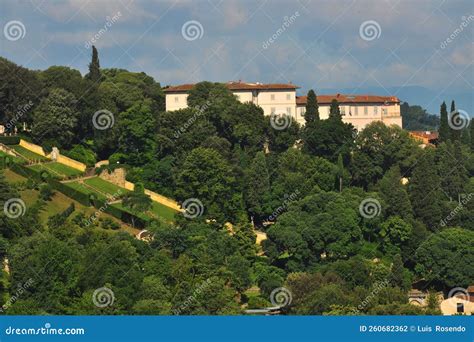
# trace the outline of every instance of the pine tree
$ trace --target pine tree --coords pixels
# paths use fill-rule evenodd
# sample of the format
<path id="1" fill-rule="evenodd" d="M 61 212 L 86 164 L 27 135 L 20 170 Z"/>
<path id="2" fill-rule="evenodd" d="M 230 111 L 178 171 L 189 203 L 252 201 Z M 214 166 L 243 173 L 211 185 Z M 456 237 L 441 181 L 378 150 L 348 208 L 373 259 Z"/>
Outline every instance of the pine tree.
<path id="1" fill-rule="evenodd" d="M 450 138 L 450 128 L 448 124 L 448 116 L 446 104 L 444 101 L 441 105 L 440 110 L 440 118 L 439 137 L 439 141 L 442 142 L 448 141 Z"/>
<path id="2" fill-rule="evenodd" d="M 394 166 L 387 171 L 382 179 L 379 183 L 380 193 L 385 205 L 385 210 L 387 217 L 392 216 L 399 216 L 405 220 L 413 218 L 413 209 L 406 188 L 401 182 L 401 174 L 399 166 Z"/>
<path id="3" fill-rule="evenodd" d="M 87 78 L 95 83 L 100 81 L 101 79 L 100 63 L 99 62 L 98 52 L 95 46 L 92 46 L 92 59 L 90 64 L 89 65 L 89 73 L 87 76 Z"/>
<path id="4" fill-rule="evenodd" d="M 320 119 L 319 112 L 319 108 L 317 100 L 317 97 L 313 89 L 309 90 L 309 91 L 307 95 L 307 99 L 306 110 L 304 116 L 307 125 Z"/>
<path id="5" fill-rule="evenodd" d="M 335 99 L 333 99 L 330 106 L 329 119 L 341 120 L 342 122 L 342 115 L 341 115 L 338 101 Z"/>
<path id="6" fill-rule="evenodd" d="M 454 100 L 452 100 L 451 105 L 451 110 L 448 116 L 448 123 L 449 121 L 453 124 L 449 125 L 450 131 L 450 139 L 453 141 L 460 141 L 461 139 L 461 129 L 455 125 L 456 120 L 460 119 L 459 116 L 459 112 L 456 112 L 455 104 Z"/>
<path id="7" fill-rule="evenodd" d="M 416 218 L 418 218 L 424 223 L 433 231 L 437 230 L 441 221 L 442 211 L 442 205 L 443 195 L 441 191 L 441 181 L 435 166 L 434 150 L 427 148 L 414 168 L 412 176 L 410 180 L 409 189 L 410 198 Z"/>

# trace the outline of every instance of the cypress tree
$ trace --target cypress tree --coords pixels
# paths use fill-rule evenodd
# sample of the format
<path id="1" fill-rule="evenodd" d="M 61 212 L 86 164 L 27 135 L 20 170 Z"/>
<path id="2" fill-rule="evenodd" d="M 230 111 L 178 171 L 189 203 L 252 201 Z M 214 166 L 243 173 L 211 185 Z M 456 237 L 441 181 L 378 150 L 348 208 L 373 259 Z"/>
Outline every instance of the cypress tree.
<path id="1" fill-rule="evenodd" d="M 472 119 L 471 119 L 469 127 L 470 133 L 470 147 L 472 152 L 474 152 L 474 118 Z"/>
<path id="2" fill-rule="evenodd" d="M 335 99 L 333 99 L 330 106 L 329 119 L 334 119 L 342 121 L 342 117 L 341 115 L 338 101 Z"/>
<path id="3" fill-rule="evenodd" d="M 450 130 L 448 123 L 448 117 L 447 108 L 445 103 L 444 101 L 441 105 L 440 110 L 440 119 L 439 136 L 439 140 L 440 142 L 444 142 L 449 140 L 449 136 Z"/>
<path id="4" fill-rule="evenodd" d="M 343 159 L 341 154 L 338 155 L 337 165 L 336 182 L 336 186 L 340 193 L 341 191 L 342 193 L 343 178 L 344 174 L 344 170 Z"/>
<path id="5" fill-rule="evenodd" d="M 95 46 L 92 46 L 92 59 L 90 64 L 89 65 L 89 73 L 87 76 L 87 78 L 95 83 L 95 82 L 99 82 L 101 79 L 100 63 L 99 62 L 98 52 Z"/>
<path id="6" fill-rule="evenodd" d="M 459 112 L 456 111 L 455 104 L 454 100 L 452 100 L 451 105 L 451 110 L 448 117 L 448 122 L 452 123 L 449 125 L 450 131 L 450 139 L 453 141 L 460 141 L 461 139 L 461 129 L 455 125 L 456 121 L 456 120 L 461 119 L 459 116 Z"/>
<path id="7" fill-rule="evenodd" d="M 309 90 L 309 91 L 307 95 L 307 99 L 306 110 L 304 116 L 307 125 L 308 124 L 309 124 L 319 120 L 320 119 L 319 112 L 319 108 L 317 100 L 317 97 L 313 89 Z"/>
<path id="8" fill-rule="evenodd" d="M 248 210 L 257 222 L 261 221 L 268 212 L 268 206 L 270 199 L 270 179 L 264 152 L 258 152 L 252 162 L 245 176 L 245 182 L 244 199 Z"/>
<path id="9" fill-rule="evenodd" d="M 401 174 L 399 166 L 395 165 L 387 171 L 379 183 L 380 193 L 385 205 L 385 210 L 387 217 L 394 216 L 399 216 L 405 220 L 413 218 L 413 209 L 405 186 L 401 182 Z"/>
<path id="10" fill-rule="evenodd" d="M 441 192 L 441 181 L 436 169 L 435 164 L 434 151 L 430 148 L 426 148 L 419 161 L 415 166 L 413 172 L 409 185 L 409 192 L 410 198 L 416 218 L 418 218 L 424 223 L 433 231 L 437 230 L 440 224 L 442 215 L 442 200 L 444 195 Z"/>

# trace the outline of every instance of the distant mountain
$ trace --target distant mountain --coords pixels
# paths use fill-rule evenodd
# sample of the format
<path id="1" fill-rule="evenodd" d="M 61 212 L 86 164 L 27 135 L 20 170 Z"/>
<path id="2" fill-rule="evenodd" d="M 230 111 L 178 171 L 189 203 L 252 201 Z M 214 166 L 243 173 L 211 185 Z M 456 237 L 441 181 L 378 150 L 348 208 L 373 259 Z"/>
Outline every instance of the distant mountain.
<path id="1" fill-rule="evenodd" d="M 329 88 L 317 89 L 318 94 L 351 93 L 360 94 L 395 95 L 403 102 L 407 102 L 411 105 L 418 105 L 426 109 L 428 113 L 432 114 L 439 115 L 439 107 L 444 100 L 450 107 L 451 100 L 455 100 L 457 109 L 465 110 L 472 117 L 474 117 L 474 94 L 472 93 L 453 92 L 448 89 L 440 94 L 440 92 L 419 86 L 405 86 L 403 87 L 389 87 L 385 88 L 379 87 L 350 88 L 332 89 Z"/>

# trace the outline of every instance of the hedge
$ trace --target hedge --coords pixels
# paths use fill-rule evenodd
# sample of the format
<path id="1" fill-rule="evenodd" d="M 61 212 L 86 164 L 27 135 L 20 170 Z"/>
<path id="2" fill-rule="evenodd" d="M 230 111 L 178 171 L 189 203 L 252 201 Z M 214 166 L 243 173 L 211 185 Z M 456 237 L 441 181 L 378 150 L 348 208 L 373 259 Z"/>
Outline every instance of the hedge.
<path id="1" fill-rule="evenodd" d="M 20 137 L 16 136 L 0 136 L 0 143 L 4 144 L 5 145 L 18 145 L 20 142 Z"/>
<path id="2" fill-rule="evenodd" d="M 54 179 L 50 178 L 48 182 L 54 189 L 59 191 L 69 197 L 75 200 L 83 205 L 87 207 L 91 206 L 91 203 L 89 194 L 86 194 L 79 191 L 69 186 Z"/>
<path id="3" fill-rule="evenodd" d="M 124 222 L 132 225 L 137 228 L 142 228 L 146 227 L 150 220 L 148 218 L 140 217 L 137 215 L 121 208 L 114 206 L 106 201 L 98 199 L 93 199 L 92 201 L 95 208 L 102 211 L 107 213 L 116 218 Z"/>

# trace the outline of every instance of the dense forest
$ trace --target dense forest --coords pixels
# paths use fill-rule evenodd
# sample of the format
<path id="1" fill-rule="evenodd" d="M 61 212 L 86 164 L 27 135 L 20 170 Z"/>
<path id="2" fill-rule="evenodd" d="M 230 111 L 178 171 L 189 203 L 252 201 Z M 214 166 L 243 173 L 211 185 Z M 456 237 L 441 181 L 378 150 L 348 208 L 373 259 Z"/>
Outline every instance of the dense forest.
<path id="1" fill-rule="evenodd" d="M 196 215 L 177 214 L 172 223 L 153 219 L 146 228 L 154 235 L 152 241 L 140 241 L 127 231 L 106 229 L 99 222 L 84 224 L 85 214 L 79 211 L 49 218 L 45 224 L 38 218 L 52 191 L 39 182 L 27 185 L 43 194 L 19 218 L 0 212 L 0 251 L 10 270 L 2 272 L 0 296 L 4 314 L 164 314 L 199 315 L 242 314 L 244 310 L 284 304 L 283 314 L 339 315 L 344 314 L 440 314 L 434 293 L 471 285 L 474 281 L 474 164 L 474 123 L 459 130 L 448 123 L 446 105 L 442 104 L 439 145 L 422 148 L 404 129 L 375 122 L 359 132 L 343 121 L 337 102 L 333 103 L 328 120 L 320 120 L 315 96 L 309 96 L 304 127 L 291 120 L 281 129 L 254 104 L 240 102 L 222 83 L 198 82 L 188 97 L 189 108 L 166 113 L 163 87 L 148 75 L 120 69 L 101 69 L 96 48 L 86 76 L 69 67 L 53 66 L 43 71 L 29 70 L 0 57 L 0 121 L 8 130 L 49 150 L 57 146 L 65 154 L 88 165 L 108 158 L 111 167 L 126 167 L 128 180 L 181 202 L 197 198 L 202 206 Z M 20 196 L 21 189 L 0 172 L 0 207 L 10 199 Z M 414 286 L 431 292 L 426 308 L 408 304 L 407 291 Z M 423 109 L 406 106 L 403 117 L 419 114 L 432 128 L 438 124 L 423 115 Z M 112 115 L 97 123 L 95 113 L 105 110 Z M 256 245 L 256 232 L 266 233 L 266 240 Z M 97 304 L 97 290 L 105 289 L 101 296 Z"/>

